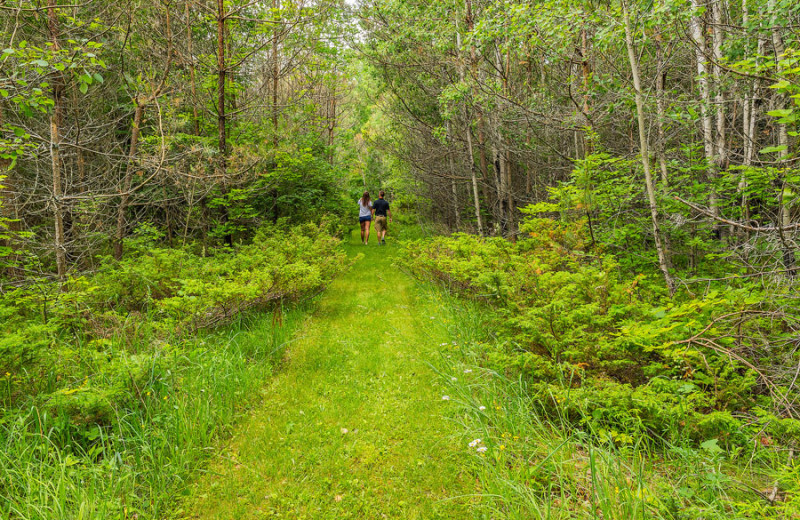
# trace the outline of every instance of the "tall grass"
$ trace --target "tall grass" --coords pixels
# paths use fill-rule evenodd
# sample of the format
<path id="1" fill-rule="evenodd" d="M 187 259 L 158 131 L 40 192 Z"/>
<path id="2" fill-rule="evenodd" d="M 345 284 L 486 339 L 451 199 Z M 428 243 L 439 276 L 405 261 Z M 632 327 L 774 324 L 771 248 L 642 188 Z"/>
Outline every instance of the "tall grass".
<path id="1" fill-rule="evenodd" d="M 751 453 L 726 452 L 714 443 L 676 445 L 651 436 L 595 430 L 589 417 L 574 417 L 575 404 L 554 395 L 546 407 L 527 390 L 525 379 L 509 379 L 505 374 L 485 367 L 487 358 L 503 348 L 491 330 L 491 310 L 482 305 L 454 298 L 444 291 L 430 293 L 442 310 L 442 323 L 456 341 L 444 347 L 439 369 L 451 399 L 459 408 L 452 414 L 460 432 L 458 442 L 474 454 L 472 470 L 480 484 L 480 504 L 485 518 L 536 519 L 594 518 L 627 520 L 638 519 L 673 519 L 796 518 L 797 510 L 790 500 L 769 499 L 770 488 L 776 480 L 797 479 L 795 471 L 783 465 L 783 456 L 756 442 Z M 566 390 L 573 384 L 566 375 L 560 383 Z"/>
<path id="2" fill-rule="evenodd" d="M 231 428 L 257 399 L 261 388 L 282 357 L 284 348 L 303 322 L 308 308 L 296 307 L 283 313 L 280 321 L 274 315 L 259 314 L 241 318 L 235 323 L 217 331 L 185 340 L 175 348 L 165 350 L 169 363 L 152 363 L 151 385 L 133 400 L 134 406 L 115 409 L 116 417 L 110 426 L 76 425 L 65 417 L 53 416 L 33 401 L 20 409 L 6 410 L 0 419 L 0 518 L 27 520 L 160 518 L 166 515 L 176 497 L 213 451 L 216 442 L 230 433 Z"/>

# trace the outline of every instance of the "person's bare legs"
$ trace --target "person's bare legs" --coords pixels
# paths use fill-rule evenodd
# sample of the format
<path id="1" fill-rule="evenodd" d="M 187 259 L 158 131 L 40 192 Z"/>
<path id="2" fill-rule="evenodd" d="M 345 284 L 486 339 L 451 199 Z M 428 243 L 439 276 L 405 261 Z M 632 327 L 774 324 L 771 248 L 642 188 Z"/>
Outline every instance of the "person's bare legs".
<path id="1" fill-rule="evenodd" d="M 361 242 L 364 243 L 365 241 L 365 224 L 367 224 L 367 222 L 361 221 L 360 224 L 361 238 Z"/>
<path id="2" fill-rule="evenodd" d="M 371 221 L 368 220 L 368 221 L 363 222 L 365 231 L 364 236 L 365 234 L 365 239 L 364 241 L 365 245 L 368 244 L 370 231 L 370 227 Z"/>

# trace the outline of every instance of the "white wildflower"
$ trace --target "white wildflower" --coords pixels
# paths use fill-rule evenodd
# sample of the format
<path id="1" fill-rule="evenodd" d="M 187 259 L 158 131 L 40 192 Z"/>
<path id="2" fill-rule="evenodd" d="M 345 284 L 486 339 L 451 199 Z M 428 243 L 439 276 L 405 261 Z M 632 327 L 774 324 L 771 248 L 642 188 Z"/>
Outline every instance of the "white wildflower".
<path id="1" fill-rule="evenodd" d="M 485 446 L 479 446 L 476 451 L 479 453 L 483 453 L 487 451 L 489 449 Z"/>
<path id="2" fill-rule="evenodd" d="M 342 434 L 346 434 L 348 433 L 348 429 L 346 428 L 341 428 L 341 432 Z"/>
<path id="3" fill-rule="evenodd" d="M 465 369 L 464 372 L 465 374 L 472 373 L 472 369 Z"/>
<path id="4" fill-rule="evenodd" d="M 446 395 L 444 395 L 443 397 L 442 395 L 442 400 L 447 401 L 451 400 L 450 399 L 450 397 Z"/>
<path id="5" fill-rule="evenodd" d="M 473 448 L 481 444 L 482 440 L 480 439 L 475 439 L 469 443 L 469 447 Z"/>
<path id="6" fill-rule="evenodd" d="M 485 411 L 486 410 L 486 406 L 481 405 L 478 409 L 481 411 Z"/>
<path id="7" fill-rule="evenodd" d="M 456 382 L 457 380 L 457 378 L 455 377 L 451 377 L 451 381 Z"/>

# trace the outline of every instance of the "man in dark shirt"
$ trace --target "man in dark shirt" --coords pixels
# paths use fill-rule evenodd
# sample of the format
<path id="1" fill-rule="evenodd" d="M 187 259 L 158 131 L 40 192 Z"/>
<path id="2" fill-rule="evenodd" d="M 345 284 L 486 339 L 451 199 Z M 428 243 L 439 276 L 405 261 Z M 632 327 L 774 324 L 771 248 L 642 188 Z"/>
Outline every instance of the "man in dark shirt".
<path id="1" fill-rule="evenodd" d="M 382 189 L 379 193 L 379 199 L 373 203 L 372 213 L 375 218 L 374 224 L 375 230 L 378 234 L 379 241 L 379 245 L 385 245 L 385 236 L 388 229 L 387 222 L 387 217 L 391 222 L 391 217 L 390 204 L 384 199 L 385 193 Z"/>

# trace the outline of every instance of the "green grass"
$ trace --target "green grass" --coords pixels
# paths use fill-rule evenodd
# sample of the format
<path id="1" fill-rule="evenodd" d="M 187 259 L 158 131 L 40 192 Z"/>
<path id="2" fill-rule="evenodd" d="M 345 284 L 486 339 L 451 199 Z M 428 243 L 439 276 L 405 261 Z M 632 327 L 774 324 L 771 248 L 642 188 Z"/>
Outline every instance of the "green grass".
<path id="1" fill-rule="evenodd" d="M 487 308 L 454 298 L 434 287 L 418 283 L 393 265 L 402 250 L 391 238 L 387 247 L 362 246 L 356 230 L 344 246 L 356 265 L 310 305 L 285 311 L 281 326 L 271 314 L 243 316 L 228 327 L 190 339 L 174 351 L 164 348 L 163 372 L 135 409 L 119 412 L 111 428 L 77 428 L 65 418 L 47 417 L 43 407 L 4 411 L 0 423 L 0 519 L 125 519 L 129 518 L 226 519 L 284 518 L 289 519 L 573 519 L 687 519 L 790 518 L 793 505 L 769 504 L 763 497 L 778 478 L 798 480 L 795 474 L 780 475 L 761 463 L 744 464 L 718 449 L 666 445 L 644 438 L 611 441 L 589 427 L 576 427 L 576 419 L 545 413 L 540 403 L 530 397 L 523 382 L 482 367 L 486 354 L 502 347 L 493 335 Z M 410 226 L 400 234 L 420 233 Z"/>
<path id="2" fill-rule="evenodd" d="M 0 519 L 82 519 L 163 518 L 187 478 L 204 465 L 209 455 L 207 448 L 230 434 L 270 376 L 285 347 L 308 313 L 305 308 L 294 308 L 284 313 L 283 326 L 276 326 L 271 315 L 241 316 L 236 323 L 215 332 L 192 338 L 173 351 L 163 348 L 165 371 L 152 377 L 159 382 L 140 397 L 140 405 L 135 409 L 119 411 L 111 428 L 75 426 L 65 417 L 49 417 L 45 407 L 33 402 L 25 409 L 4 410 L 0 418 Z"/>
<path id="3" fill-rule="evenodd" d="M 332 284 L 288 351 L 283 369 L 261 392 L 262 405 L 244 422 L 240 431 L 215 454 L 209 472 L 192 485 L 179 513 L 180 518 L 239 519 L 262 518 L 400 518 L 404 519 L 469 518 L 477 489 L 471 470 L 474 457 L 464 449 L 454 424 L 448 420 L 453 402 L 442 399 L 448 390 L 434 367 L 440 361 L 441 344 L 452 340 L 438 314 L 436 303 L 418 289 L 412 279 L 391 265 L 399 249 L 391 239 L 386 247 L 377 247 L 373 233 L 369 247 L 360 244 L 357 230 L 346 245 L 350 255 L 364 254 L 351 271 Z"/>

